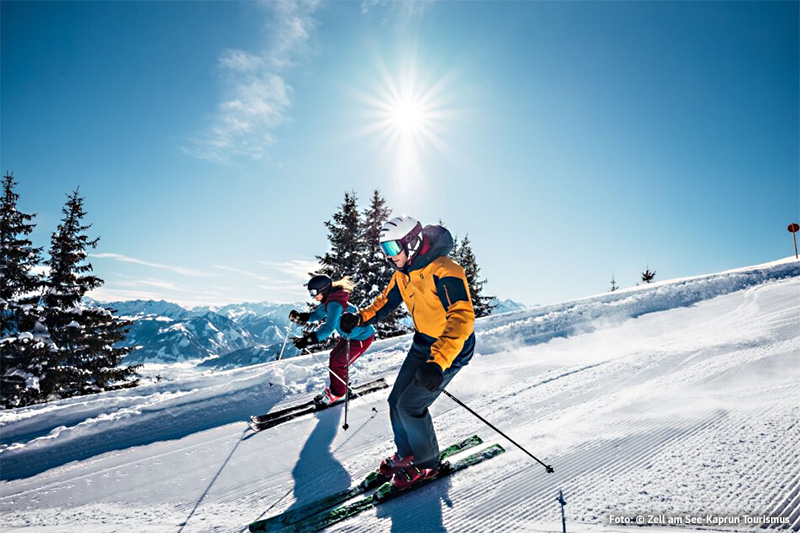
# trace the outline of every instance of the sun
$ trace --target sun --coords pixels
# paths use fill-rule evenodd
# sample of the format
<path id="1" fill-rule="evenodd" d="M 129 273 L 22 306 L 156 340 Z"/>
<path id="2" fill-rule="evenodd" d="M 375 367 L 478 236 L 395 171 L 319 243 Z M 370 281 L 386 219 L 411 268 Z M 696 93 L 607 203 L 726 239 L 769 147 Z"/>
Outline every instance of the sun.
<path id="1" fill-rule="evenodd" d="M 424 182 L 427 168 L 431 167 L 434 155 L 443 154 L 450 158 L 453 154 L 446 141 L 459 114 L 452 106 L 454 99 L 453 77 L 441 72 L 423 72 L 411 61 L 392 71 L 384 65 L 380 65 L 372 82 L 359 91 L 359 99 L 363 106 L 365 123 L 359 134 L 369 138 L 377 146 L 383 168 L 391 170 L 390 174 L 393 183 L 401 184 L 406 189 Z"/>
<path id="2" fill-rule="evenodd" d="M 402 141 L 413 141 L 419 149 L 434 141 L 434 133 L 441 125 L 439 120 L 441 108 L 430 89 L 425 87 L 416 77 L 409 76 L 402 80 L 384 79 L 384 85 L 382 91 L 372 97 L 369 102 L 371 106 L 372 127 L 380 131 L 389 143 L 394 145 Z"/>
<path id="3" fill-rule="evenodd" d="M 418 135 L 424 130 L 425 114 L 421 102 L 411 98 L 406 98 L 393 103 L 390 109 L 390 119 L 396 129 L 403 135 Z"/>

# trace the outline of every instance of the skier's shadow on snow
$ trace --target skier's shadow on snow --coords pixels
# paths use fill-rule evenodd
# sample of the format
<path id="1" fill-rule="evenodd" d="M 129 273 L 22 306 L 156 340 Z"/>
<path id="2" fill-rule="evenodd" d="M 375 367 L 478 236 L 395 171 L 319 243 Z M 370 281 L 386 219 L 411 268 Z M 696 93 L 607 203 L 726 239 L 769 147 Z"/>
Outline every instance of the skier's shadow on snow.
<path id="1" fill-rule="evenodd" d="M 384 503 L 376 508 L 378 518 L 390 518 L 392 525 L 391 529 L 392 533 L 427 532 L 446 532 L 447 530 L 443 522 L 442 505 L 453 506 L 448 496 L 451 480 L 446 477 L 394 500 Z"/>
<path id="2" fill-rule="evenodd" d="M 295 501 L 290 508 L 294 508 L 319 498 L 321 494 L 328 494 L 350 487 L 351 481 L 350 475 L 332 453 L 331 446 L 340 428 L 341 410 L 333 409 L 318 414 L 318 423 L 308 438 L 292 471 L 294 479 L 294 491 Z"/>

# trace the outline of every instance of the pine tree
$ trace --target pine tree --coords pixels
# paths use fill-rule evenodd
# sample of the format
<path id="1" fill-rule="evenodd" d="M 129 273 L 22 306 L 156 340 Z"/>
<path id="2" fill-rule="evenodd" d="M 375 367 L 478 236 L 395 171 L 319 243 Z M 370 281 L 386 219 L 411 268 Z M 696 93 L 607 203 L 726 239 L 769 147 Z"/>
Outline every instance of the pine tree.
<path id="1" fill-rule="evenodd" d="M 355 283 L 355 288 L 349 297 L 350 301 L 356 302 L 364 300 L 365 292 L 363 284 L 359 283 L 359 273 L 362 267 L 365 247 L 361 238 L 363 231 L 363 224 L 357 204 L 357 194 L 353 191 L 345 193 L 344 200 L 339 209 L 325 225 L 328 230 L 328 239 L 331 249 L 322 256 L 315 256 L 321 266 L 319 270 L 309 275 L 322 274 L 328 275 L 335 281 L 347 276 Z M 314 351 L 322 350 L 332 347 L 336 341 L 332 335 L 325 342 L 310 349 L 304 349 L 301 353 L 305 354 Z M 306 333 L 315 329 L 316 325 L 308 325 L 303 329 Z M 309 304 L 309 310 L 313 309 L 317 304 Z"/>
<path id="2" fill-rule="evenodd" d="M 465 236 L 459 243 L 456 237 L 454 247 L 451 257 L 464 268 L 471 295 L 476 318 L 488 316 L 496 306 L 496 297 L 483 295 L 483 286 L 489 281 L 485 279 L 480 279 L 480 267 L 478 266 L 476 258 L 472 250 L 468 236 Z"/>
<path id="3" fill-rule="evenodd" d="M 389 283 L 394 273 L 395 269 L 386 258 L 380 247 L 380 231 L 382 226 L 389 218 L 391 211 L 386 205 L 386 201 L 377 189 L 373 192 L 369 207 L 363 212 L 363 233 L 362 238 L 365 247 L 363 261 L 357 278 L 358 284 L 363 291 L 364 296 L 362 300 L 350 299 L 357 306 L 369 305 L 383 290 Z M 395 311 L 375 326 L 381 339 L 401 335 L 407 332 L 407 328 L 403 325 L 402 320 L 409 315 L 403 306 L 399 306 Z"/>
<path id="4" fill-rule="evenodd" d="M 328 238 L 331 248 L 325 255 L 316 257 L 321 265 L 320 273 L 325 274 L 336 280 L 348 275 L 354 282 L 359 283 L 356 278 L 363 261 L 365 247 L 361 238 L 362 232 L 362 222 L 357 203 L 356 192 L 346 193 L 344 200 L 338 211 L 333 215 L 332 220 L 325 222 L 328 232 Z M 363 298 L 362 289 L 357 287 L 354 295 L 357 301 Z"/>
<path id="5" fill-rule="evenodd" d="M 641 280 L 646 283 L 652 283 L 655 277 L 656 273 L 656 271 L 651 271 L 648 266 L 641 276 Z"/>
<path id="6" fill-rule="evenodd" d="M 453 247 L 449 255 L 458 263 L 461 264 L 462 254 L 460 243 L 457 235 L 455 235 L 453 239 Z M 441 221 L 440 224 L 441 226 Z"/>
<path id="7" fill-rule="evenodd" d="M 34 247 L 32 241 L 26 237 L 36 228 L 32 221 L 35 215 L 22 213 L 16 208 L 20 196 L 14 192 L 15 181 L 12 174 L 8 173 L 3 177 L 3 192 L 0 201 L 0 404 L 10 408 L 31 403 L 36 400 L 39 394 L 37 378 L 31 372 L 31 360 L 44 350 L 44 345 L 35 337 L 39 332 L 37 325 L 38 309 L 37 304 L 42 283 L 41 277 L 34 270 L 40 261 L 42 249 Z"/>
<path id="8" fill-rule="evenodd" d="M 49 357 L 42 362 L 40 383 L 46 399 L 73 396 L 136 386 L 136 366 L 121 366 L 123 357 L 132 350 L 128 347 L 115 347 L 126 335 L 130 322 L 114 316 L 112 311 L 101 307 L 85 306 L 82 301 L 87 292 L 101 286 L 104 281 L 91 274 L 92 266 L 86 262 L 88 248 L 95 248 L 99 239 L 90 240 L 86 232 L 92 225 L 82 225 L 82 219 L 86 214 L 83 207 L 84 200 L 76 189 L 70 196 L 63 210 L 64 218 L 51 239 L 50 258 L 46 263 L 50 268 L 44 296 L 44 322 L 48 330 L 51 342 Z"/>
<path id="9" fill-rule="evenodd" d="M 614 274 L 612 272 L 612 277 L 611 281 L 610 292 L 613 292 L 619 289 L 619 287 L 616 283 Z"/>

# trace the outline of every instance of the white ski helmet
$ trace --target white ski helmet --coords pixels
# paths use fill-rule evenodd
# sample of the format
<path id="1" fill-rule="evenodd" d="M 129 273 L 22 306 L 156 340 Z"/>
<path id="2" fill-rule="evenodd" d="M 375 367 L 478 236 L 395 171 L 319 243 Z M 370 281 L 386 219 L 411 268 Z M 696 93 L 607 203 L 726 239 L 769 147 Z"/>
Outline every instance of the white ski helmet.
<path id="1" fill-rule="evenodd" d="M 406 251 L 409 260 L 418 252 L 421 247 L 422 241 L 422 227 L 421 223 L 412 217 L 403 215 L 389 220 L 381 227 L 379 240 L 383 251 L 389 257 L 397 255 L 403 251 Z"/>

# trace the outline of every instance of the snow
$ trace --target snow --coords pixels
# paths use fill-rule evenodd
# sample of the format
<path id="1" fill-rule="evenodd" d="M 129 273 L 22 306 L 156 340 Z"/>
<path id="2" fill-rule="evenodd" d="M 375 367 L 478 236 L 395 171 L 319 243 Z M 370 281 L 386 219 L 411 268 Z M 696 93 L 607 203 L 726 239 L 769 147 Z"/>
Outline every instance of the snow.
<path id="1" fill-rule="evenodd" d="M 560 507 L 554 498 L 563 489 L 568 531 L 631 531 L 639 519 L 654 522 L 647 532 L 684 530 L 755 531 L 764 517 L 785 522 L 769 528 L 800 531 L 800 309 L 800 262 L 791 259 L 731 271 L 658 283 L 572 301 L 488 317 L 477 322 L 478 349 L 475 357 L 447 389 L 556 470 L 552 474 L 444 396 L 431 409 L 441 445 L 475 433 L 508 449 L 505 454 L 333 527 L 331 531 L 561 531 Z M 227 371 L 196 373 L 190 365 L 162 367 L 173 379 L 136 388 L 0 412 L 0 446 L 2 531 L 104 532 L 109 531 L 242 531 L 248 523 L 352 484 L 393 451 L 385 391 L 358 398 L 349 406 L 349 431 L 341 430 L 343 410 L 333 409 L 258 433 L 247 430 L 246 417 L 308 398 L 324 387 L 326 354 L 315 354 Z M 354 382 L 385 376 L 391 383 L 411 341 L 408 336 L 379 341 L 355 364 Z"/>

